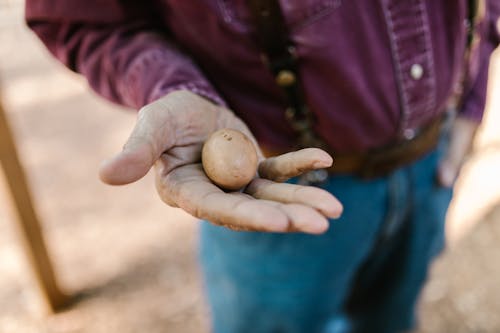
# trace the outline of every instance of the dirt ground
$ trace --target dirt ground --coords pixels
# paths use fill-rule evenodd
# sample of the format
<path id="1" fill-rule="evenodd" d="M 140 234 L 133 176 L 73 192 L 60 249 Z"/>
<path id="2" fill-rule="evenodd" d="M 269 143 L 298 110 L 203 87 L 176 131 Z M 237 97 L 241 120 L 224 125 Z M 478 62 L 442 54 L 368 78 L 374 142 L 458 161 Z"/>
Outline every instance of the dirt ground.
<path id="1" fill-rule="evenodd" d="M 198 221 L 178 210 L 166 207 L 156 196 L 151 175 L 133 185 L 122 187 L 108 187 L 98 181 L 97 172 L 100 162 L 119 150 L 135 121 L 135 113 L 107 103 L 90 92 L 83 79 L 66 70 L 49 57 L 40 44 L 22 24 L 22 0 L 0 0 L 0 89 L 32 189 L 39 216 L 60 284 L 69 293 L 80 294 L 80 301 L 63 313 L 45 317 L 18 235 L 4 180 L 0 175 L 0 333 L 57 333 L 208 332 L 209 322 L 208 310 L 204 302 L 196 255 Z M 449 248 L 436 263 L 420 303 L 420 333 L 461 332 L 500 332 L 500 170 L 500 81 L 500 60 L 498 54 L 493 63 L 487 115 L 472 156 L 457 184 L 454 198 L 448 217 Z"/>

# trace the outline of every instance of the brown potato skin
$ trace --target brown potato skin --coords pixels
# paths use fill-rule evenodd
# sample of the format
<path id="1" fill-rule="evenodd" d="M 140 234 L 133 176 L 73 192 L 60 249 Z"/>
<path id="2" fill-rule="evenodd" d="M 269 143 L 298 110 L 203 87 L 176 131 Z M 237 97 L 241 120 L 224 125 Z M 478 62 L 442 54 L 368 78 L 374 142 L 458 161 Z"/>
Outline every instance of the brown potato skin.
<path id="1" fill-rule="evenodd" d="M 242 132 L 232 129 L 225 128 L 214 132 L 207 140 L 204 144 L 202 151 L 202 162 L 204 170 L 207 175 L 215 184 L 224 189 L 229 190 L 239 190 L 248 184 L 255 176 L 257 171 L 258 161 L 256 150 L 253 142 L 245 135 Z"/>

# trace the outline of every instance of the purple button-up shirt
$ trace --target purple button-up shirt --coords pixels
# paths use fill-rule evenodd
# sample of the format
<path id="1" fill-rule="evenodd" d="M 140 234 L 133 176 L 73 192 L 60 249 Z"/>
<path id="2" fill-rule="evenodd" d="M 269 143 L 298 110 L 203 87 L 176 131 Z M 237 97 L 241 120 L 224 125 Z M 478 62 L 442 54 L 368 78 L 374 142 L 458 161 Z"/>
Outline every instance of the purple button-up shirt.
<path id="1" fill-rule="evenodd" d="M 174 90 L 187 89 L 221 104 L 226 104 L 247 123 L 261 144 L 272 149 L 288 149 L 295 144 L 294 133 L 284 116 L 286 100 L 261 58 L 250 13 L 245 0 L 154 0 L 138 2 L 113 0 L 26 0 L 26 15 L 28 23 L 55 56 L 70 68 L 85 75 L 93 89 L 112 101 L 137 108 L 153 101 Z M 402 136 L 409 135 L 443 111 L 452 92 L 460 80 L 466 42 L 467 1 L 429 0 L 384 0 L 372 1 L 350 0 L 280 0 L 282 9 L 297 52 L 301 83 L 307 103 L 317 120 L 315 130 L 336 152 L 355 152 L 387 144 Z M 487 0 L 483 21 L 478 29 L 481 38 L 471 63 L 461 112 L 463 116 L 480 120 L 484 109 L 489 56 L 500 40 L 496 24 L 500 11 L 500 0 Z"/>

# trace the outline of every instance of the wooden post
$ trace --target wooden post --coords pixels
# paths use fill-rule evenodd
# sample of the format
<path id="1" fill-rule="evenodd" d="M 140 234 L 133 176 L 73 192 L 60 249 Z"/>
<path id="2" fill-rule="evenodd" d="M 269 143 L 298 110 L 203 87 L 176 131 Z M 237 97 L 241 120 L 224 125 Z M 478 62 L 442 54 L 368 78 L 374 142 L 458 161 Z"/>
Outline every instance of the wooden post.
<path id="1" fill-rule="evenodd" d="M 36 282 L 44 297 L 49 310 L 53 312 L 63 307 L 70 298 L 59 289 L 47 251 L 38 219 L 33 206 L 29 189 L 21 164 L 19 160 L 12 133 L 8 124 L 6 114 L 0 102 L 0 159 L 4 172 L 7 184 L 10 190 L 14 205 L 14 209 L 17 214 L 20 234 L 23 241 L 27 256 L 34 272 Z"/>

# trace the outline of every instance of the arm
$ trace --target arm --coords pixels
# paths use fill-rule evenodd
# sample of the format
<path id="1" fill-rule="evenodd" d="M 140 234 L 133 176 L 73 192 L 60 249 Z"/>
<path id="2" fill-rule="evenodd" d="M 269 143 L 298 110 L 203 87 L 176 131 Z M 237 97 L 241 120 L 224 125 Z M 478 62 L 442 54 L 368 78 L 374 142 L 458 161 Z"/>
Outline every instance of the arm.
<path id="1" fill-rule="evenodd" d="M 495 0 L 486 0 L 485 15 L 483 20 L 478 27 L 479 39 L 477 44 L 473 46 L 471 57 L 468 67 L 468 74 L 465 81 L 462 105 L 457 118 L 450 134 L 450 142 L 447 154 L 440 164 L 438 171 L 438 180 L 442 185 L 450 187 L 452 186 L 458 174 L 466 156 L 471 148 L 474 137 L 484 112 L 486 101 L 490 56 L 500 42 L 500 33 L 498 23 L 500 16 L 500 3 Z"/>
<path id="2" fill-rule="evenodd" d="M 62 0 L 48 8 L 49 0 L 27 0 L 27 22 L 44 42 L 52 53 L 70 68 L 85 75 L 93 89 L 110 100 L 140 109 L 136 125 L 122 152 L 104 163 L 100 172 L 101 179 L 108 184 L 126 184 L 140 179 L 155 165 L 157 189 L 163 201 L 172 206 L 182 208 L 194 216 L 235 229 L 281 232 L 294 231 L 321 233 L 328 228 L 327 217 L 339 217 L 342 207 L 331 194 L 317 188 L 276 183 L 272 180 L 298 175 L 302 171 L 327 167 L 332 163 L 331 156 L 318 149 L 304 150 L 291 155 L 265 160 L 261 156 L 260 170 L 268 179 L 256 177 L 243 192 L 226 193 L 210 182 L 201 168 L 200 155 L 202 144 L 211 133 L 221 128 L 233 128 L 242 131 L 255 141 L 245 124 L 229 110 L 193 62 L 151 23 L 156 20 L 150 9 L 132 8 L 123 1 L 107 1 L 101 3 L 97 0 L 66 3 Z"/>
<path id="3" fill-rule="evenodd" d="M 26 0 L 26 20 L 30 27 L 44 43 L 53 55 L 69 68 L 84 75 L 93 89 L 99 94 L 111 101 L 137 109 L 156 100 L 173 90 L 186 89 L 208 98 L 220 104 L 224 104 L 209 82 L 204 77 L 194 62 L 170 41 L 166 32 L 162 33 L 155 23 L 157 19 L 153 13 L 155 9 L 128 4 L 133 2 L 117 1 L 104 1 Z"/>
<path id="4" fill-rule="evenodd" d="M 500 42 L 500 32 L 498 28 L 497 22 L 500 17 L 500 5 L 497 1 L 487 0 L 483 20 L 478 24 L 477 29 L 478 30 L 477 37 L 473 42 L 471 53 L 471 57 L 467 68 L 468 72 L 466 78 L 462 107 L 460 111 L 460 116 L 467 118 L 473 121 L 480 122 L 483 116 L 486 100 L 490 56 Z"/>

